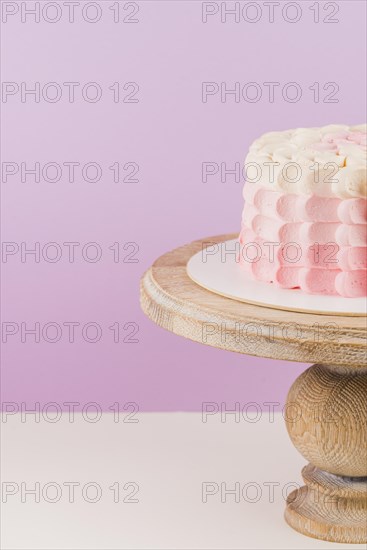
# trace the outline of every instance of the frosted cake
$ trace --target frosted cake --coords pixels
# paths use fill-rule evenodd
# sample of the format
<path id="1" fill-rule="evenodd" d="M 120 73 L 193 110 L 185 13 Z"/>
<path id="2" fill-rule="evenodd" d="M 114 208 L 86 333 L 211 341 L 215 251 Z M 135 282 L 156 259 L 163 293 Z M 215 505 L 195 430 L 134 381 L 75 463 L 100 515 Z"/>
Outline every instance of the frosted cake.
<path id="1" fill-rule="evenodd" d="M 300 289 L 306 293 L 336 295 L 347 297 L 367 296 L 367 272 L 366 125 L 353 126 L 330 125 L 319 128 L 301 128 L 293 130 L 267 133 L 252 144 L 245 162 L 246 181 L 243 193 L 245 202 L 240 235 L 240 266 L 258 280 L 291 289 Z"/>

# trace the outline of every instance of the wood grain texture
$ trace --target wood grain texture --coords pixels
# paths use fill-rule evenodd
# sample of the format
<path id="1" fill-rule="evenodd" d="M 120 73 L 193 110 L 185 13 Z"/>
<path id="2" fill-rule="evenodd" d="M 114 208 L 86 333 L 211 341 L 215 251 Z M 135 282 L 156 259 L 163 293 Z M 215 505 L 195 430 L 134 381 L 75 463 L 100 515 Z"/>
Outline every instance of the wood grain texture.
<path id="1" fill-rule="evenodd" d="M 285 411 L 285 417 L 287 429 L 293 444 L 304 457 L 315 466 L 327 472 L 342 476 L 367 477 L 367 368 L 358 370 L 324 365 L 313 365 L 298 377 L 289 391 Z"/>
<path id="2" fill-rule="evenodd" d="M 222 235 L 196 241 L 161 256 L 145 274 L 141 282 L 141 306 L 146 315 L 160 326 L 176 334 L 210 346 L 245 354 L 299 362 L 318 362 L 299 377 L 290 390 L 285 413 L 288 432 L 297 449 L 312 463 L 303 470 L 305 485 L 288 496 L 285 519 L 294 529 L 308 536 L 341 543 L 367 543 L 367 401 L 366 317 L 332 316 L 284 311 L 240 302 L 212 293 L 194 283 L 186 274 L 186 265 L 191 256 L 209 245 L 231 239 L 236 235 Z"/>
<path id="3" fill-rule="evenodd" d="M 301 454 L 312 463 L 302 471 L 306 485 L 289 495 L 285 516 L 287 522 L 295 529 L 308 536 L 341 543 L 367 543 L 367 368 L 355 369 L 347 366 L 313 365 L 298 377 L 289 391 L 285 413 L 286 426 L 292 442 Z"/>
<path id="4" fill-rule="evenodd" d="M 158 325 L 176 334 L 204 344 L 231 351 L 245 354 L 299 362 L 342 365 L 347 364 L 357 368 L 366 365 L 366 317 L 331 316 L 283 311 L 244 303 L 217 295 L 200 287 L 189 278 L 186 272 L 186 265 L 191 256 L 210 244 L 222 242 L 235 237 L 233 233 L 199 240 L 162 255 L 145 274 L 141 283 L 141 306 L 145 313 Z"/>
<path id="5" fill-rule="evenodd" d="M 362 544 L 367 542 L 367 478 L 343 478 L 320 470 L 309 464 L 303 469 L 302 474 L 306 485 L 294 491 L 288 496 L 285 517 L 288 524 L 297 531 L 311 537 L 332 542 Z"/>

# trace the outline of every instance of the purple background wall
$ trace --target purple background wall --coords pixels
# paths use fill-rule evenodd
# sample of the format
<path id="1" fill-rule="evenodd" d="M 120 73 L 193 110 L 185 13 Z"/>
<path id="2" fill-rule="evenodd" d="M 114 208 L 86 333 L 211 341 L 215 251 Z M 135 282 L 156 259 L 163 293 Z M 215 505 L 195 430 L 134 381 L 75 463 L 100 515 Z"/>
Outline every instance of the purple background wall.
<path id="1" fill-rule="evenodd" d="M 139 278 L 153 260 L 166 251 L 197 238 L 239 230 L 242 184 L 229 175 L 224 183 L 217 174 L 202 183 L 202 162 L 225 162 L 228 168 L 243 161 L 250 142 L 265 131 L 338 122 L 356 124 L 365 120 L 365 2 L 354 1 L 331 3 L 332 9 L 320 1 L 320 22 L 316 24 L 310 2 L 297 2 L 303 13 L 298 23 L 285 22 L 278 6 L 274 22 L 270 24 L 267 7 L 258 1 L 263 16 L 257 23 L 235 22 L 232 15 L 223 24 L 219 13 L 208 17 L 207 23 L 202 22 L 202 2 L 138 2 L 137 23 L 113 23 L 112 1 L 96 2 L 103 17 L 94 24 L 84 20 L 78 7 L 72 24 L 63 3 L 61 20 L 53 24 L 44 20 L 58 15 L 52 5 L 37 24 L 30 15 L 22 24 L 20 11 L 2 20 L 2 80 L 32 87 L 37 83 L 57 82 L 62 88 L 62 98 L 54 103 L 27 95 L 22 103 L 20 92 L 3 97 L 2 110 L 3 132 L 2 161 L 31 165 L 38 163 L 97 162 L 103 171 L 100 181 L 93 183 L 84 180 L 78 167 L 74 182 L 69 182 L 65 166 L 59 182 L 35 181 L 29 175 L 23 183 L 19 172 L 3 180 L 2 240 L 16 245 L 57 242 L 63 257 L 56 263 L 28 256 L 22 263 L 20 251 L 3 259 L 3 330 L 20 329 L 3 344 L 2 396 L 5 401 L 46 402 L 96 402 L 107 408 L 116 402 L 136 401 L 142 410 L 200 410 L 202 401 L 249 402 L 283 401 L 291 383 L 305 366 L 279 361 L 237 355 L 196 344 L 162 330 L 145 318 L 139 308 Z M 233 84 L 257 82 L 264 94 L 256 104 L 229 96 L 221 103 L 219 92 L 202 102 L 202 81 Z M 21 322 L 29 326 L 54 322 L 64 329 L 59 342 L 49 343 L 56 331 L 51 327 L 37 344 L 32 336 L 21 342 Z M 114 183 L 110 166 L 117 162 L 139 164 L 138 183 Z M 114 102 L 110 85 L 135 81 L 139 86 L 136 103 Z M 124 243 L 135 242 L 139 245 L 138 263 L 114 262 L 110 246 L 119 241 L 122 258 L 133 249 L 122 250 Z M 80 94 L 85 82 L 97 82 L 103 91 L 100 101 L 89 103 Z M 302 88 L 302 98 L 295 104 L 284 99 L 279 90 L 291 80 Z M 81 257 L 83 244 L 94 241 L 99 245 L 103 257 L 94 264 Z M 80 328 L 91 321 L 101 326 L 102 336 L 95 344 L 84 340 Z M 127 321 L 139 325 L 138 343 L 122 343 L 130 330 Z M 322 90 L 326 82 L 338 83 L 337 102 L 323 102 L 332 89 Z M 274 102 L 269 102 L 263 82 L 279 82 Z M 81 242 L 75 250 L 75 263 L 69 262 L 64 242 Z M 75 103 L 69 103 L 64 82 L 80 82 L 75 89 Z M 75 342 L 70 344 L 65 321 L 81 323 L 75 330 Z M 135 6 L 120 2 L 120 19 L 133 11 Z M 319 81 L 321 100 L 316 103 L 309 87 Z M 120 342 L 115 344 L 110 326 L 120 323 Z M 323 21 L 333 9 L 337 5 L 336 24 Z M 285 17 L 295 18 L 295 8 L 289 7 Z M 86 17 L 95 17 L 92 6 Z M 121 98 L 133 90 L 121 90 Z M 220 3 L 212 3 L 212 9 L 220 8 Z M 254 6 L 247 17 L 255 17 Z M 50 257 L 57 250 L 48 248 Z"/>

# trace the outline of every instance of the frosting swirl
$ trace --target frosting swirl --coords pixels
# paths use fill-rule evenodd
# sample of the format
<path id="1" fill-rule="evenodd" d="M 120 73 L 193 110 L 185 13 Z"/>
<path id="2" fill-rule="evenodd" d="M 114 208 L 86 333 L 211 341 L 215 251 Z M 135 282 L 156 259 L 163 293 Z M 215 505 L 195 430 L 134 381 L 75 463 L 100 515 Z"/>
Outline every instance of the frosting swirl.
<path id="1" fill-rule="evenodd" d="M 264 134 L 251 145 L 245 163 L 246 180 L 272 190 L 297 194 L 313 194 L 324 197 L 353 198 L 367 198 L 367 169 L 366 124 L 356 126 L 338 125 L 330 125 L 318 128 L 301 128 Z"/>

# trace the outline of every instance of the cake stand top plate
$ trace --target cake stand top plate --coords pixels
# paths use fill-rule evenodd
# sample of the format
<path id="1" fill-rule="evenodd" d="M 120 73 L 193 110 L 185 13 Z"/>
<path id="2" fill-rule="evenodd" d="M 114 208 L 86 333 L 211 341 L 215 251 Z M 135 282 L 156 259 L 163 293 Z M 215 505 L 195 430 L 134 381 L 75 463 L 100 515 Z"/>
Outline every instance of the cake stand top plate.
<path id="1" fill-rule="evenodd" d="M 176 334 L 203 344 L 227 350 L 250 355 L 301 362 L 353 366 L 357 368 L 366 367 L 366 350 L 367 322 L 365 317 L 340 316 L 324 315 L 280 310 L 241 302 L 210 292 L 192 281 L 187 274 L 186 267 L 188 260 L 203 248 L 204 243 L 219 243 L 236 237 L 232 233 L 198 240 L 169 252 L 157 259 L 152 266 L 144 275 L 141 282 L 141 306 L 146 315 L 158 325 Z"/>

